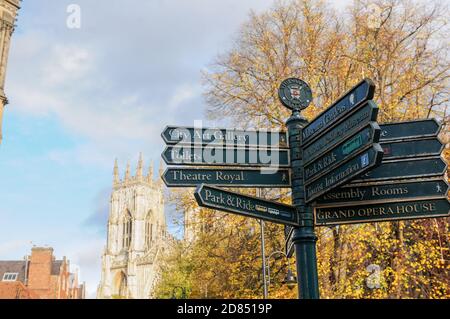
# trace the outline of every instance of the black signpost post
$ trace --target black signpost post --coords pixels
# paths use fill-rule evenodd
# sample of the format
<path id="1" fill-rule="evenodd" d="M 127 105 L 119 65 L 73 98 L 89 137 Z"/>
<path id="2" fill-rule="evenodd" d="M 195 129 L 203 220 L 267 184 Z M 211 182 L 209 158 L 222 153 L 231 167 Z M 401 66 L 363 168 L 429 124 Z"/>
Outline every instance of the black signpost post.
<path id="1" fill-rule="evenodd" d="M 167 126 L 161 135 L 167 145 L 161 157 L 170 166 L 161 177 L 168 187 L 197 187 L 195 197 L 199 206 L 223 211 L 285 225 L 286 256 L 291 257 L 295 250 L 299 297 L 303 299 L 319 299 L 317 266 L 315 226 L 329 226 L 347 224 L 449 216 L 450 204 L 447 198 L 449 186 L 443 178 L 447 165 L 440 156 L 444 146 L 437 137 L 440 129 L 439 123 L 433 119 L 377 125 L 378 107 L 372 100 L 376 88 L 371 80 L 365 78 L 309 123 L 300 113 L 312 102 L 312 92 L 308 85 L 300 79 L 290 78 L 281 83 L 278 93 L 281 103 L 293 111 L 286 123 L 288 132 L 272 132 Z M 292 188 L 292 206 L 226 190 L 220 187 L 235 188 L 249 187 Z"/>

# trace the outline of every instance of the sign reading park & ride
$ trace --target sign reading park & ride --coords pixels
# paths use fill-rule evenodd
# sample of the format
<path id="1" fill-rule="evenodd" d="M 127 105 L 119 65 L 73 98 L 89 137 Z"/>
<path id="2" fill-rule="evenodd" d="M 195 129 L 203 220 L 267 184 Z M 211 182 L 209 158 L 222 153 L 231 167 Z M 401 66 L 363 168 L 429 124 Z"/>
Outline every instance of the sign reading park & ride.
<path id="1" fill-rule="evenodd" d="M 223 189 L 202 184 L 196 191 L 194 195 L 199 205 L 206 208 L 217 209 L 223 211 L 273 222 L 288 225 L 298 226 L 299 224 L 298 215 L 295 207 L 258 198 L 229 191 Z"/>
<path id="2" fill-rule="evenodd" d="M 195 187 L 201 184 L 229 187 L 274 187 L 285 188 L 291 186 L 290 179 L 290 174 L 288 169 L 280 169 L 276 170 L 264 169 L 234 169 L 218 168 L 214 169 L 194 168 L 168 168 L 161 177 L 168 187 Z"/>

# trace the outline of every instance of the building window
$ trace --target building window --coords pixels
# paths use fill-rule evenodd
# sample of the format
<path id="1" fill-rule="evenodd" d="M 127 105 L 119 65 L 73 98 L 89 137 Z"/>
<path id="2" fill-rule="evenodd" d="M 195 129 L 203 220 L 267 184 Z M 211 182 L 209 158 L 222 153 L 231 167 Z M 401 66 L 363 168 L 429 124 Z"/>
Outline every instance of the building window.
<path id="1" fill-rule="evenodd" d="M 129 248 L 131 243 L 132 233 L 132 217 L 129 211 L 127 211 L 127 214 L 123 224 L 123 248 Z"/>
<path id="2" fill-rule="evenodd" d="M 16 281 L 18 276 L 18 273 L 4 273 L 3 278 L 2 280 L 5 281 Z"/>
<path id="3" fill-rule="evenodd" d="M 151 210 L 147 215 L 145 222 L 145 244 L 146 248 L 150 248 L 152 239 L 153 228 L 153 224 L 151 222 Z"/>

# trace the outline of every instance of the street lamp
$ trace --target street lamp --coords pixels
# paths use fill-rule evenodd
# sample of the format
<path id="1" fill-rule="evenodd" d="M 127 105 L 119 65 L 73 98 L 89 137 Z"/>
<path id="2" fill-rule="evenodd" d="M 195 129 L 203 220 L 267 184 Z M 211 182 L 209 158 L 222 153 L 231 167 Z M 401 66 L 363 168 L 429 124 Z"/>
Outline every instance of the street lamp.
<path id="1" fill-rule="evenodd" d="M 265 288 L 266 287 L 265 291 L 267 291 L 267 286 L 270 286 L 270 258 L 277 254 L 282 255 L 284 255 L 287 259 L 287 255 L 282 251 L 274 251 L 267 257 L 266 261 L 267 275 L 268 279 L 266 283 L 266 281 L 264 281 Z M 289 267 L 286 274 L 286 275 L 282 283 L 287 285 L 289 289 L 293 289 L 297 283 L 297 280 Z M 269 297 L 266 294 L 265 298 Z"/>
<path id="2" fill-rule="evenodd" d="M 177 299 L 176 294 L 175 294 L 177 289 L 181 289 L 181 299 L 186 299 L 186 289 L 184 287 L 176 286 L 175 286 L 172 291 L 172 295 L 171 299 Z"/>

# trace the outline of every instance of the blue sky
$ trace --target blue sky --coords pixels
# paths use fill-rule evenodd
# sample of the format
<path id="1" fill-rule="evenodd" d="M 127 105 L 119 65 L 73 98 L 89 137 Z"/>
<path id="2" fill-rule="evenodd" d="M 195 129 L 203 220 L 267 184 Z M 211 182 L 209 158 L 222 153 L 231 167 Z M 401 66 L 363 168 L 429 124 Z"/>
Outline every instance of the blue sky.
<path id="1" fill-rule="evenodd" d="M 114 158 L 118 158 L 122 174 L 127 161 L 131 161 L 133 169 L 140 151 L 148 162 L 153 159 L 157 168 L 164 145 L 159 134 L 167 124 L 193 125 L 194 120 L 204 119 L 205 102 L 202 97 L 200 74 L 215 58 L 233 45 L 233 40 L 240 26 L 246 19 L 250 9 L 261 11 L 271 6 L 272 1 L 252 0 L 213 1 L 209 0 L 38 0 L 24 0 L 11 47 L 5 90 L 10 102 L 5 111 L 3 133 L 4 137 L 0 152 L 0 259 L 19 259 L 28 254 L 32 245 L 54 247 L 56 256 L 60 258 L 64 255 L 81 268 L 81 279 L 87 281 L 89 296 L 93 297 L 100 277 L 100 259 L 106 236 L 105 230 Z M 81 29 L 70 29 L 66 27 L 67 7 L 71 2 L 81 6 Z M 348 1 L 339 1 L 340 8 Z"/>

